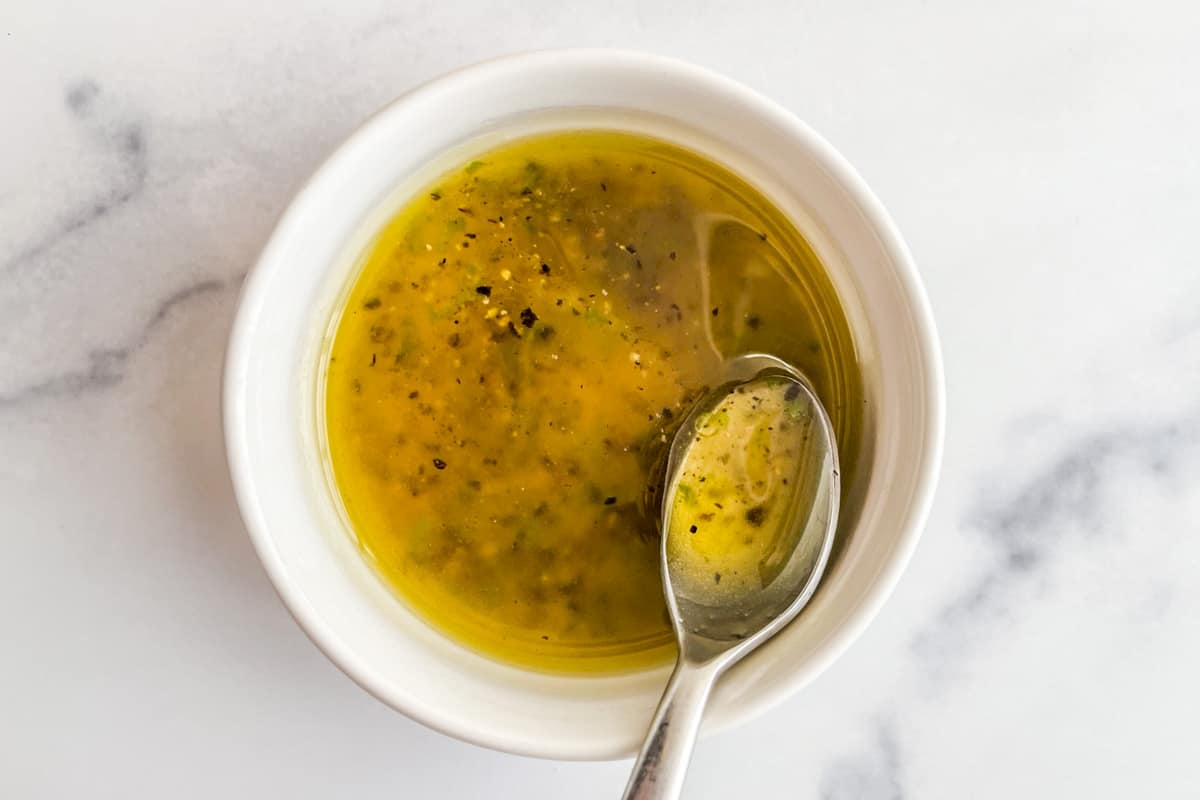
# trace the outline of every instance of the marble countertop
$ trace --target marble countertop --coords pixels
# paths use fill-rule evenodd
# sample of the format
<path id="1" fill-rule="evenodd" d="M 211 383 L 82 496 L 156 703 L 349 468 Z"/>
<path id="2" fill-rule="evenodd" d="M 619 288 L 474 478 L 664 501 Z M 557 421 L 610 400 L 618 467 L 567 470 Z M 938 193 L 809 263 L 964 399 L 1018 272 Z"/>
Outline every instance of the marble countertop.
<path id="1" fill-rule="evenodd" d="M 105 4 L 25 3 L 0 13 L 0 463 L 0 717 L 0 794 L 6 797 L 605 798 L 619 796 L 629 763 L 560 764 L 491 753 L 433 733 L 382 706 L 350 682 L 310 644 L 274 596 L 239 522 L 224 463 L 217 394 L 223 349 L 241 279 L 295 187 L 357 122 L 398 93 L 445 70 L 507 51 L 570 44 L 657 50 L 718 69 L 774 97 L 821 131 L 854 163 L 893 213 L 920 264 L 941 329 L 947 365 L 949 420 L 944 475 L 923 542 L 893 598 L 859 642 L 813 686 L 752 723 L 701 742 L 687 787 L 690 798 L 1200 797 L 1200 482 L 1200 93 L 1200 12 L 1192 2 L 765 2 L 751 11 L 709 2 L 526 2 L 386 2 L 200 3 L 184 14 L 144 0 Z"/>

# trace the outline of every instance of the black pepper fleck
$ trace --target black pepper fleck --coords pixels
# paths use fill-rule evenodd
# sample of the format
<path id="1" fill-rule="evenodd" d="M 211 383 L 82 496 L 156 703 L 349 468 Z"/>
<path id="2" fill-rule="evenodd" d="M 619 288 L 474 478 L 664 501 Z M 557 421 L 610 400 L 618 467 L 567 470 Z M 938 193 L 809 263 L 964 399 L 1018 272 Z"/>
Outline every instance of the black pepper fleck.
<path id="1" fill-rule="evenodd" d="M 533 312 L 531 308 L 526 307 L 519 314 L 522 325 L 527 328 L 532 328 L 539 317 Z"/>
<path id="2" fill-rule="evenodd" d="M 448 464 L 445 461 L 439 458 L 433 458 L 433 465 L 439 470 L 444 470 Z"/>
<path id="3" fill-rule="evenodd" d="M 617 499 L 615 496 L 609 496 L 604 499 L 604 505 L 613 505 L 616 503 Z"/>
<path id="4" fill-rule="evenodd" d="M 479 294 L 485 296 L 491 296 L 491 286 L 485 285 L 481 285 L 476 287 L 475 291 Z"/>

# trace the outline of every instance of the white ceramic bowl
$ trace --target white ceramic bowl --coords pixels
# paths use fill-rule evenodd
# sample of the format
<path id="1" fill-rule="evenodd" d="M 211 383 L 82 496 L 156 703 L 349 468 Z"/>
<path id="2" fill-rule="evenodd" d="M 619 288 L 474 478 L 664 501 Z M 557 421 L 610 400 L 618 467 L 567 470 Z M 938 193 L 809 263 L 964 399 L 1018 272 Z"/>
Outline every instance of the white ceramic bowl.
<path id="1" fill-rule="evenodd" d="M 731 80 L 693 66 L 653 55 L 605 50 L 567 50 L 509 56 L 452 73 L 403 96 L 367 122 L 328 159 L 291 203 L 246 282 L 227 353 L 224 395 L 228 458 L 243 518 L 268 573 L 292 614 L 316 644 L 354 680 L 387 704 L 439 731 L 493 748 L 542 757 L 593 760 L 625 756 L 636 750 L 666 677 L 666 668 L 613 677 L 555 677 L 507 667 L 463 649 L 421 622 L 386 588 L 357 552 L 326 481 L 319 433 L 318 362 L 331 314 L 346 290 L 365 246 L 407 195 L 471 152 L 536 130 L 597 125 L 646 131 L 708 154 L 755 184 L 796 222 L 828 266 L 843 300 L 864 366 L 874 450 L 856 527 L 813 602 L 798 621 L 723 678 L 704 723 L 709 732 L 749 719 L 809 682 L 845 650 L 883 604 L 915 547 L 930 503 L 940 459 L 944 405 L 940 356 L 931 314 L 914 265 L 892 222 L 862 180 L 826 142 L 782 108 Z"/>

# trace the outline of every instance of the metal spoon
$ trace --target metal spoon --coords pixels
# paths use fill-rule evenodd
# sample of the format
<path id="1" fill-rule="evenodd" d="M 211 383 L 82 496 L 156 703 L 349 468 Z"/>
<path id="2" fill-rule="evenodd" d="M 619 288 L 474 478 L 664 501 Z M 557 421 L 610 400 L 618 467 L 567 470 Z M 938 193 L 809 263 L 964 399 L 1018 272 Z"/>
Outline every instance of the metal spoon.
<path id="1" fill-rule="evenodd" d="M 627 800 L 644 800 L 679 797 L 706 703 L 717 678 L 728 668 L 772 637 L 797 615 L 813 595 L 827 563 L 834 538 L 840 495 L 837 449 L 830 419 L 804 377 L 792 366 L 774 356 L 755 354 L 734 358 L 726 367 L 727 382 L 703 397 L 684 418 L 674 438 L 666 461 L 665 490 L 661 494 L 662 546 L 660 554 L 665 596 L 679 645 L 678 660 L 653 719 L 624 795 Z M 748 402 L 758 387 L 777 386 L 787 381 L 788 409 L 798 409 L 801 425 L 788 426 L 797 438 L 795 473 L 790 480 L 786 514 L 774 517 L 779 527 L 775 541 L 785 546 L 770 569 L 762 569 L 751 590 L 726 598 L 694 590 L 694 575 L 684 574 L 681 560 L 669 558 L 672 508 L 690 457 L 695 461 L 710 412 L 725 402 Z M 731 433 L 730 438 L 749 448 L 749 443 Z"/>

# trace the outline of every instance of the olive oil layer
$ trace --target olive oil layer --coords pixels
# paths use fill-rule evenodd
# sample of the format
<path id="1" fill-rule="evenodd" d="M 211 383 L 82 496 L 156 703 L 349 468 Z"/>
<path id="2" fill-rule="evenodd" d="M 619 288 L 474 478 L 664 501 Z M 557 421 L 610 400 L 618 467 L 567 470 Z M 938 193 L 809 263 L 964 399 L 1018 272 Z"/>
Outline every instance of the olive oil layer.
<path id="1" fill-rule="evenodd" d="M 864 405 L 859 368 L 847 324 L 827 275 L 801 235 L 766 199 L 743 181 L 702 157 L 654 139 L 616 132 L 584 131 L 538 136 L 502 146 L 447 174 L 409 201 L 371 245 L 336 325 L 325 374 L 326 432 L 334 479 L 362 550 L 394 590 L 429 623 L 464 644 L 498 660 L 555 672 L 622 671 L 668 660 L 674 650 L 661 591 L 655 512 L 647 510 L 643 493 L 657 460 L 692 398 L 719 381 L 722 361 L 743 352 L 769 352 L 794 363 L 810 378 L 835 423 L 846 487 L 856 481 Z"/>

